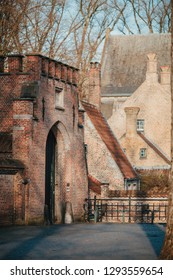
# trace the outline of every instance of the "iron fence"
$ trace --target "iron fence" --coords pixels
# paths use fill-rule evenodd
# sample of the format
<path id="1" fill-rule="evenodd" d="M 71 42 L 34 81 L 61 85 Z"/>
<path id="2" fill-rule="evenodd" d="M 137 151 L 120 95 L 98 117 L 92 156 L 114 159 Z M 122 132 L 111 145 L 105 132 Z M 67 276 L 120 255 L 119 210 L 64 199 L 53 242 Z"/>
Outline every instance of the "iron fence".
<path id="1" fill-rule="evenodd" d="M 102 199 L 97 199 L 96 197 L 93 199 L 88 199 L 88 209 L 86 214 L 89 221 L 102 222 L 130 223 L 166 223 L 167 219 L 168 202 L 168 198 L 135 198 L 130 197 L 124 198 Z"/>

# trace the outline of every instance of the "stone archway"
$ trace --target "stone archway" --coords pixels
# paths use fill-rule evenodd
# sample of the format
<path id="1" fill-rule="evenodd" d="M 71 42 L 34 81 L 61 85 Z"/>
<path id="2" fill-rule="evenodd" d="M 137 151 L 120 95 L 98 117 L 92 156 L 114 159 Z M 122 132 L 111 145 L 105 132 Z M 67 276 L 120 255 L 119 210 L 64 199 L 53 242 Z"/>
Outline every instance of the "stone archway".
<path id="1" fill-rule="evenodd" d="M 46 171 L 45 200 L 45 204 L 47 208 L 47 214 L 48 218 L 51 223 L 64 223 L 65 207 L 65 202 L 70 198 L 71 172 L 71 166 L 70 145 L 69 136 L 63 124 L 59 122 L 52 126 L 49 132 L 47 139 L 46 146 Z"/>

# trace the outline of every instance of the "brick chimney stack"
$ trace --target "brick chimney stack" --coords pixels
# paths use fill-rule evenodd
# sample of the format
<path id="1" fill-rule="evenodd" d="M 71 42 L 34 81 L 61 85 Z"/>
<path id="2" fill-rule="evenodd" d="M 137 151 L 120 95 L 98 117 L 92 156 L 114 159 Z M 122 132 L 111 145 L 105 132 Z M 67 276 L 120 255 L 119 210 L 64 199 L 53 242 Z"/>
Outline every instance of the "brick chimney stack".
<path id="1" fill-rule="evenodd" d="M 140 109 L 139 107 L 125 107 L 124 110 L 126 114 L 126 135 L 128 136 L 132 136 L 132 137 L 137 133 L 137 129 L 136 125 L 137 121 L 137 116 Z"/>
<path id="2" fill-rule="evenodd" d="M 170 90 L 171 78 L 170 73 L 171 75 L 170 70 L 170 66 L 168 65 L 164 66 L 161 66 L 160 69 L 161 69 L 160 76 L 160 81 L 161 85 L 162 85 L 168 89 L 169 90 Z"/>
<path id="3" fill-rule="evenodd" d="M 94 105 L 98 108 L 100 109 L 101 105 L 101 95 L 100 97 L 101 91 L 101 65 L 99 63 L 95 62 L 91 62 L 90 64 L 89 77 L 89 92 L 88 101 L 89 103 Z"/>
<path id="4" fill-rule="evenodd" d="M 158 82 L 158 78 L 157 65 L 157 57 L 155 53 L 149 53 L 147 56 L 148 60 L 147 61 L 147 65 L 146 80 L 150 83 L 154 83 Z"/>

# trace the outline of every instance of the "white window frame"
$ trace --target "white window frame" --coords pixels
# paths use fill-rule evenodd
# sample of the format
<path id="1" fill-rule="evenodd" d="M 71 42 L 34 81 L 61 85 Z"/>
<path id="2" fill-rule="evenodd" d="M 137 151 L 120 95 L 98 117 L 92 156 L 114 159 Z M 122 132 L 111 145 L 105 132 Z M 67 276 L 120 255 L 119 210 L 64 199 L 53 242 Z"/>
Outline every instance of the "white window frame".
<path id="1" fill-rule="evenodd" d="M 144 119 L 137 119 L 137 131 L 142 132 L 144 132 Z"/>

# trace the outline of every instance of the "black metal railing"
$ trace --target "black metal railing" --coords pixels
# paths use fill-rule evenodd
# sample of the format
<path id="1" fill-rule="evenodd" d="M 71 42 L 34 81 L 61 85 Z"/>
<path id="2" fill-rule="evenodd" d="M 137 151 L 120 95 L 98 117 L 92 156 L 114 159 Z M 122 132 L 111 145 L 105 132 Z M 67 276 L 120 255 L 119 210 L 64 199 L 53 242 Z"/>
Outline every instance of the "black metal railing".
<path id="1" fill-rule="evenodd" d="M 135 198 L 129 197 L 125 198 L 103 199 L 97 199 L 96 197 L 93 199 L 88 199 L 88 207 L 87 216 L 89 221 L 100 222 L 106 222 L 129 223 L 166 223 L 167 219 L 167 214 L 168 202 L 167 198 Z"/>

